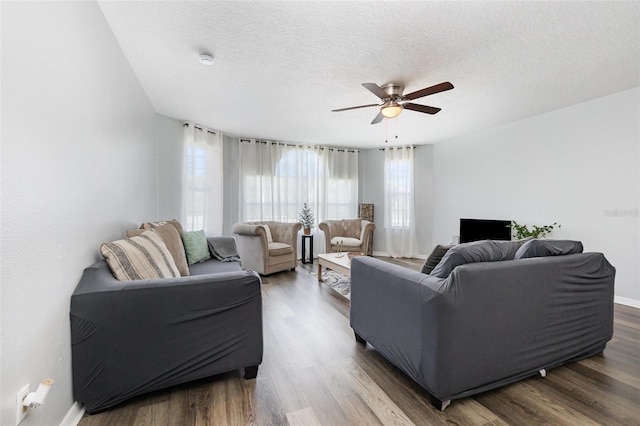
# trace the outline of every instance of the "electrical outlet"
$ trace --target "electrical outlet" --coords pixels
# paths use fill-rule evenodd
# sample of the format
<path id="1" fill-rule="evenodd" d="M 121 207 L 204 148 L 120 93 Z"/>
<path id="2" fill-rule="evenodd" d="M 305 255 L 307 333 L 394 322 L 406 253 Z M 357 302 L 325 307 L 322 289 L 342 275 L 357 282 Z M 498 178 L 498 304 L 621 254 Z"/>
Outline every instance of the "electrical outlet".
<path id="1" fill-rule="evenodd" d="M 27 407 L 23 407 L 23 401 L 29 393 L 29 385 L 27 384 L 17 393 L 16 398 L 16 426 L 20 424 L 24 419 L 27 415 Z"/>

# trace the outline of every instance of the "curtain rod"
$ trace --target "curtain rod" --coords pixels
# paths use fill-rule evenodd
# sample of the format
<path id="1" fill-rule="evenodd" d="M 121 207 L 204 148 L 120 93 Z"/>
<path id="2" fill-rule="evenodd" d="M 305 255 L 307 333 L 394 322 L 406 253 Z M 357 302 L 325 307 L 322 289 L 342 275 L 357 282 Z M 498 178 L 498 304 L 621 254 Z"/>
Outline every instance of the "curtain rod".
<path id="1" fill-rule="evenodd" d="M 399 149 L 404 147 L 388 147 L 386 148 L 379 148 L 379 150 L 383 151 L 387 149 Z M 404 148 L 408 148 L 415 149 L 418 147 L 414 146 L 408 146 Z"/>
<path id="2" fill-rule="evenodd" d="M 288 146 L 295 147 L 299 146 L 308 148 L 312 148 L 312 146 L 301 145 L 289 144 L 281 142 L 260 140 L 255 140 L 256 143 L 266 144 L 270 143 L 284 146 Z M 344 152 L 348 152 L 353 153 L 359 152 L 360 151 L 351 149 L 332 148 L 326 148 L 330 151 Z M 249 143 L 252 141 L 249 139 L 240 139 L 241 144 L 244 142 Z M 325 148 L 326 147 L 314 147 L 321 150 L 325 150 Z"/>
<path id="3" fill-rule="evenodd" d="M 198 130 L 203 131 L 204 129 L 195 125 L 193 125 L 196 130 Z M 207 132 L 212 134 L 214 135 L 217 133 L 215 132 L 207 129 Z M 185 127 L 189 126 L 189 123 L 185 123 L 184 122 L 183 127 Z"/>

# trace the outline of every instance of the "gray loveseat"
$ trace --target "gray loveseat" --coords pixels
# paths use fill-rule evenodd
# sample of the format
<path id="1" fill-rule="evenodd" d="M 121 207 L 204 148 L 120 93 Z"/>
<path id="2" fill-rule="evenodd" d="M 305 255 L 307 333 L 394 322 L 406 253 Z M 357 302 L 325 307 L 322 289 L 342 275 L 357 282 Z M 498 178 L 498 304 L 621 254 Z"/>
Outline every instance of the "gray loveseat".
<path id="1" fill-rule="evenodd" d="M 256 377 L 258 366 L 262 361 L 263 348 L 261 282 L 256 272 L 242 270 L 238 262 L 221 262 L 215 258 L 189 266 L 190 276 L 171 278 L 129 281 L 116 281 L 103 259 L 86 269 L 71 298 L 71 331 L 74 398 L 90 413 L 106 409 L 139 394 L 242 368 L 247 379 Z"/>
<path id="2" fill-rule="evenodd" d="M 516 256 L 525 246 L 518 248 L 515 242 L 493 243 L 470 243 L 472 250 L 464 252 L 464 243 L 450 250 L 430 275 L 415 271 L 373 258 L 357 257 L 352 260 L 351 279 L 351 325 L 359 342 L 368 342 L 380 353 L 430 393 L 435 406 L 443 411 L 451 400 L 472 395 L 508 384 L 568 362 L 585 358 L 602 352 L 613 334 L 613 302 L 615 270 L 601 253 L 575 253 L 583 250 L 564 250 L 561 244 L 552 243 L 546 250 L 540 242 L 528 243 L 530 255 L 539 257 Z"/>

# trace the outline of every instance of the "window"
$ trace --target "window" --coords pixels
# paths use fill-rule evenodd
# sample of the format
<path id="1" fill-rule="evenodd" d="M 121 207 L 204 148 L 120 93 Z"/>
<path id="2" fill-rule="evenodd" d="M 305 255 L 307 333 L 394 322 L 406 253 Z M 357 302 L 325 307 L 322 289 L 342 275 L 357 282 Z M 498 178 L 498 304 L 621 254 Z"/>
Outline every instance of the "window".
<path id="1" fill-rule="evenodd" d="M 388 212 L 390 215 L 390 225 L 393 227 L 409 227 L 411 224 L 411 218 L 410 211 L 412 192 L 411 184 L 414 180 L 410 177 L 412 170 L 411 161 L 404 159 L 398 160 L 385 161 L 385 196 L 389 201 Z"/>

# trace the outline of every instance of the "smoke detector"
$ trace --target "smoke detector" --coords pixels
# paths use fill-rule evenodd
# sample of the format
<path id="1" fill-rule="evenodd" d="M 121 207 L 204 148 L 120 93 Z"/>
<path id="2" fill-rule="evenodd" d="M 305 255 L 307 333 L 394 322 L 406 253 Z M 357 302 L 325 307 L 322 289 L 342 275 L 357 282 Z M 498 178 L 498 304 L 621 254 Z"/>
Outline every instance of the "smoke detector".
<path id="1" fill-rule="evenodd" d="M 200 54 L 199 57 L 199 62 L 205 65 L 212 65 L 214 62 L 214 58 L 212 55 L 208 54 Z"/>

